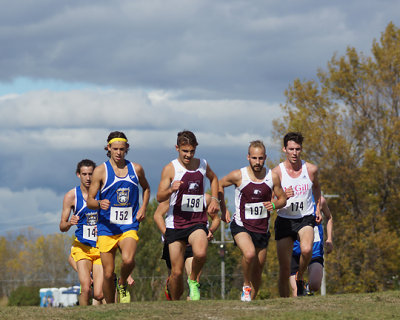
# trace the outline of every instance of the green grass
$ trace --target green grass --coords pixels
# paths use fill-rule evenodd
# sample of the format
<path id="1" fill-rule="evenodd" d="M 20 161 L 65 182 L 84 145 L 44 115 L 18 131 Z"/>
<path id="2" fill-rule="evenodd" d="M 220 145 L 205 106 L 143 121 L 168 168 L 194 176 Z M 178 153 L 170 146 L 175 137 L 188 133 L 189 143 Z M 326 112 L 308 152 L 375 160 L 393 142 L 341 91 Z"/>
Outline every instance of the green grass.
<path id="1" fill-rule="evenodd" d="M 293 298 L 282 299 L 258 300 L 249 303 L 245 303 L 238 300 L 204 300 L 195 302 L 185 301 L 170 302 L 166 301 L 152 302 L 134 302 L 127 304 L 63 308 L 15 307 L 0 307 L 0 319 L 66 319 L 70 320 L 77 319 L 85 319 L 89 320 L 104 319 L 186 319 L 190 320 L 201 319 L 292 319 L 300 320 L 325 319 L 400 319 L 400 291 L 392 291 L 368 294 L 350 294 Z"/>

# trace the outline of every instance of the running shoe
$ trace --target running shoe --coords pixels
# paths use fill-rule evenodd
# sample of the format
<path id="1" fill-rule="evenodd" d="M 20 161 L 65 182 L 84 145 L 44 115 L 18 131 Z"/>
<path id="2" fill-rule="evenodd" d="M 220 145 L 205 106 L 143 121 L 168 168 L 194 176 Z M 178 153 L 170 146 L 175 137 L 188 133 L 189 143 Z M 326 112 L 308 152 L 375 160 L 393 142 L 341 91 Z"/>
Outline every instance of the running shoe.
<path id="1" fill-rule="evenodd" d="M 118 282 L 117 284 L 117 289 L 119 296 L 119 302 L 122 303 L 130 303 L 131 301 L 131 299 L 129 291 L 127 289 L 127 284 L 125 285 L 120 285 Z"/>
<path id="2" fill-rule="evenodd" d="M 314 295 L 314 291 L 313 293 L 309 288 L 309 283 L 307 283 L 305 288 L 306 290 L 306 295 L 309 296 L 313 296 Z"/>
<path id="3" fill-rule="evenodd" d="M 188 280 L 189 289 L 190 295 L 190 300 L 194 301 L 196 300 L 200 300 L 200 293 L 199 289 L 200 285 L 197 281 L 189 279 Z"/>
<path id="4" fill-rule="evenodd" d="M 252 290 L 250 286 L 243 286 L 241 297 L 241 301 L 250 302 L 251 300 L 251 290 Z"/>
<path id="5" fill-rule="evenodd" d="M 169 281 L 169 276 L 166 281 L 165 289 L 164 292 L 167 300 L 170 301 L 172 300 L 171 295 L 169 291 L 168 285 Z"/>
<path id="6" fill-rule="evenodd" d="M 303 296 L 307 295 L 307 291 L 305 281 L 303 280 L 298 279 L 298 271 L 296 274 L 297 296 Z"/>

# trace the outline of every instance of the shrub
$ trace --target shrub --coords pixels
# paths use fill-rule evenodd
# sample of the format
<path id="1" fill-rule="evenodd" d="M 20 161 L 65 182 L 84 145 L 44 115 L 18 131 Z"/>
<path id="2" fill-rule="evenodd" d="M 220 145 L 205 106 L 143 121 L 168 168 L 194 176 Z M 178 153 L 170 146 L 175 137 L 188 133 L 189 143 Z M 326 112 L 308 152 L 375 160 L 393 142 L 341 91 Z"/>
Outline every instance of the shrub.
<path id="1" fill-rule="evenodd" d="M 39 287 L 27 286 L 20 286 L 12 292 L 11 292 L 8 303 L 9 306 L 36 306 L 40 305 L 40 297 L 39 292 L 40 288 Z"/>

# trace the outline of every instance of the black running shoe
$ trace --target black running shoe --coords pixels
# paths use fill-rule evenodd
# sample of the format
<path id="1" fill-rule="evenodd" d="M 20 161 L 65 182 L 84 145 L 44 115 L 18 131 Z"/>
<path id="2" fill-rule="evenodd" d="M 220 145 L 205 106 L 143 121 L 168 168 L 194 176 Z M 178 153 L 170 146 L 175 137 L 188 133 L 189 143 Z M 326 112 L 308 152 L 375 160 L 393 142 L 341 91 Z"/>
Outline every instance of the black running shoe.
<path id="1" fill-rule="evenodd" d="M 302 280 L 298 279 L 298 273 L 296 273 L 296 278 L 297 292 L 297 296 L 302 296 L 307 295 L 307 293 L 306 284 L 304 280 Z"/>

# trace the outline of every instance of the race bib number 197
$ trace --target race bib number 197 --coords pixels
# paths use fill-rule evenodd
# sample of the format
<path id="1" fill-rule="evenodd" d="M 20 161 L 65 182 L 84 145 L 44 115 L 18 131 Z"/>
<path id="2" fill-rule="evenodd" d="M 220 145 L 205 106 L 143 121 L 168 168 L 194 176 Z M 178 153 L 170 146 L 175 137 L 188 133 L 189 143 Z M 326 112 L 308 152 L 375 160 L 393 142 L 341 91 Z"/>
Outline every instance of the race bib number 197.
<path id="1" fill-rule="evenodd" d="M 111 207 L 110 212 L 110 223 L 115 224 L 117 224 L 128 225 L 133 223 L 132 211 L 132 207 Z"/>
<path id="2" fill-rule="evenodd" d="M 268 211 L 264 206 L 262 202 L 258 202 L 260 203 L 246 203 L 245 206 L 245 218 L 248 219 L 261 219 L 268 218 Z"/>

